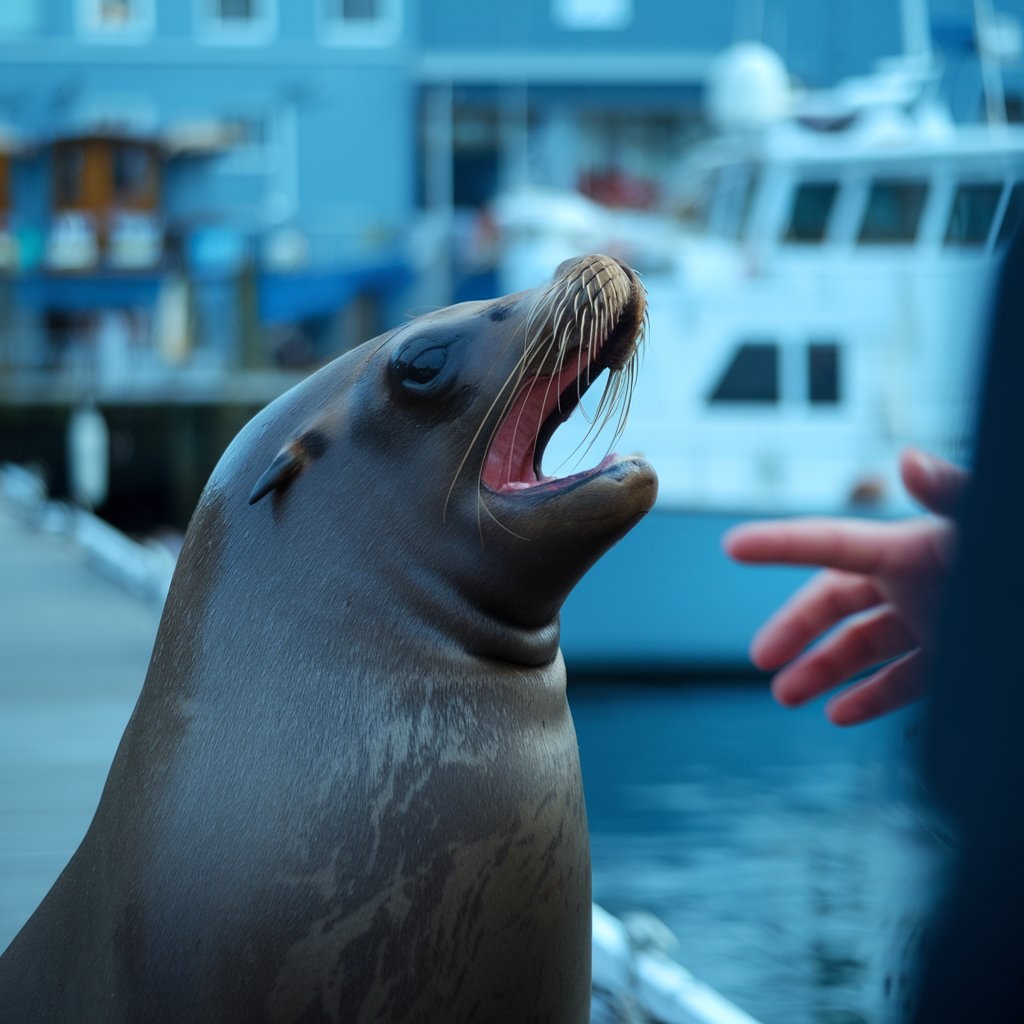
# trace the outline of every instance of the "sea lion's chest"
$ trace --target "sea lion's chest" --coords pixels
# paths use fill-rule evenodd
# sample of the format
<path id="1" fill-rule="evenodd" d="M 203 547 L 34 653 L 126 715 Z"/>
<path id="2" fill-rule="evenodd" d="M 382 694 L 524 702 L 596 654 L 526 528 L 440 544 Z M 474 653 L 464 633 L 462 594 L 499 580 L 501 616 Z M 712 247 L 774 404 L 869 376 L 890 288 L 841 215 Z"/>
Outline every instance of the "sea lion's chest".
<path id="1" fill-rule="evenodd" d="M 519 679 L 494 687 L 436 688 L 421 678 L 417 697 L 406 687 L 387 693 L 391 678 L 382 678 L 376 700 L 358 693 L 333 727 L 309 719 L 301 736 L 285 724 L 231 744 L 239 753 L 235 762 L 217 759 L 219 799 L 211 803 L 209 787 L 194 810 L 194 834 L 203 833 L 219 857 L 191 874 L 196 890 L 168 905 L 168 884 L 182 873 L 180 845 L 161 839 L 166 856 L 151 850 L 146 860 L 166 867 L 167 877 L 147 876 L 152 903 L 140 911 L 144 919 L 157 919 L 173 947 L 202 935 L 207 979 L 215 978 L 219 990 L 205 993 L 200 1005 L 223 1007 L 227 1020 L 294 1020 L 313 1012 L 334 1020 L 583 1021 L 590 998 L 590 877 L 589 844 L 577 744 L 562 682 L 540 694 L 514 689 L 531 685 Z M 148 967 L 180 969 L 179 959 L 170 947 Z M 140 988 L 167 992 L 173 978 L 140 979 Z"/>

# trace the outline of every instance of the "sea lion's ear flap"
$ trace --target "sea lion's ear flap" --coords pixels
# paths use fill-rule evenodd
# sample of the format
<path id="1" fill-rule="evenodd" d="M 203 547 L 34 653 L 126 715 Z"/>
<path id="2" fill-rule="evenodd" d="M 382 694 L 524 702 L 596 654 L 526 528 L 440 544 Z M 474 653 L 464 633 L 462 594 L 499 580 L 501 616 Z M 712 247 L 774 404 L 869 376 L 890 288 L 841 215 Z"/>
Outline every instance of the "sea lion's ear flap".
<path id="1" fill-rule="evenodd" d="M 290 447 L 279 453 L 257 482 L 250 495 L 248 501 L 250 505 L 255 504 L 273 490 L 283 489 L 298 472 L 301 468 L 300 460 Z"/>
<path id="2" fill-rule="evenodd" d="M 285 489 L 296 476 L 308 466 L 310 462 L 320 457 L 328 448 L 328 439 L 322 430 L 311 429 L 306 431 L 281 450 L 257 482 L 248 499 L 250 505 L 255 504 L 272 491 Z"/>

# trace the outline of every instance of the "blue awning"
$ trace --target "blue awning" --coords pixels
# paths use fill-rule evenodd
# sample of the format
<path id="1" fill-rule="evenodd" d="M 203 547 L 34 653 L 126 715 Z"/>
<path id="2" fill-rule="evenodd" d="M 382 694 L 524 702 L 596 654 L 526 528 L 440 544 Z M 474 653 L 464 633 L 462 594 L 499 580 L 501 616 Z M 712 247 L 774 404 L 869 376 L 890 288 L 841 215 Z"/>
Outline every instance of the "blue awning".
<path id="1" fill-rule="evenodd" d="M 322 270 L 311 270 L 288 273 L 261 273 L 257 275 L 258 308 L 261 321 L 268 324 L 292 323 L 319 316 L 328 315 L 344 307 L 357 295 L 370 293 L 385 298 L 406 286 L 412 279 L 411 269 L 403 259 L 394 258 L 383 261 Z M 21 304 L 34 310 L 91 311 L 107 309 L 145 309 L 154 307 L 165 276 L 160 273 L 118 273 L 99 271 L 80 274 L 58 274 L 42 272 L 20 275 L 16 279 L 16 295 Z M 205 273 L 196 279 L 197 287 L 202 288 L 204 282 L 225 285 L 235 280 L 231 274 L 220 276 Z"/>
<path id="2" fill-rule="evenodd" d="M 356 295 L 369 294 L 386 297 L 406 286 L 412 279 L 411 269 L 404 260 L 393 259 L 377 263 L 317 272 L 311 271 L 292 273 L 262 273 L 258 279 L 259 312 L 262 322 L 269 324 L 295 322 L 331 313 L 346 306 Z"/>
<path id="3" fill-rule="evenodd" d="M 77 312 L 110 309 L 135 309 L 152 307 L 155 303 L 164 275 L 157 273 L 127 274 L 97 273 L 81 274 L 57 274 L 35 273 L 16 277 L 16 293 L 19 303 L 36 310 L 53 310 Z"/>

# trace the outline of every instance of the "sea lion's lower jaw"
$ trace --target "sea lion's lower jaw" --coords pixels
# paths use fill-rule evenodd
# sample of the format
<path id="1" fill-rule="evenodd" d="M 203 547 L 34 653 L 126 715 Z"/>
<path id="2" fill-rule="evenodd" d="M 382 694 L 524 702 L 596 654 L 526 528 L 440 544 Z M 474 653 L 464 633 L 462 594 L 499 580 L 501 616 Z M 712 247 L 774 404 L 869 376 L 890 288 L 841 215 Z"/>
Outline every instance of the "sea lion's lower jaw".
<path id="1" fill-rule="evenodd" d="M 580 471 L 564 477 L 536 477 L 531 480 L 509 480 L 497 487 L 485 484 L 486 489 L 492 494 L 523 497 L 530 496 L 543 497 L 563 494 L 601 478 L 610 483 L 631 484 L 637 476 L 645 478 L 641 483 L 647 486 L 652 478 L 656 482 L 653 467 L 639 455 L 622 455 L 613 452 L 605 456 L 598 465 L 586 470 Z"/>
<path id="2" fill-rule="evenodd" d="M 496 520 L 524 539 L 533 542 L 542 541 L 553 559 L 557 550 L 571 562 L 578 559 L 576 580 L 600 553 L 620 538 L 651 510 L 658 494 L 658 478 L 652 465 L 640 455 L 623 456 L 613 453 L 604 458 L 597 467 L 566 477 L 539 481 L 531 485 L 510 485 L 496 491 L 484 487 L 482 494 L 483 503 Z"/>

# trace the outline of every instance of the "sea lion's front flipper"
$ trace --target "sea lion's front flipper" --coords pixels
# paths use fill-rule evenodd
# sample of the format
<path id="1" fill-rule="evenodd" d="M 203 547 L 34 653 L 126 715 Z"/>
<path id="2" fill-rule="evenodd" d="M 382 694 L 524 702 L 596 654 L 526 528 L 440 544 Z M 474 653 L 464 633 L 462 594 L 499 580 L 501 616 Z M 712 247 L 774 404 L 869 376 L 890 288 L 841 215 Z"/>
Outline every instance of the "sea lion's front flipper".
<path id="1" fill-rule="evenodd" d="M 281 450 L 257 482 L 248 499 L 250 505 L 255 504 L 272 491 L 286 489 L 293 479 L 308 466 L 310 462 L 320 457 L 327 448 L 328 440 L 323 430 L 311 429 L 306 431 Z"/>
<path id="2" fill-rule="evenodd" d="M 291 449 L 286 449 L 278 454 L 256 484 L 248 499 L 250 505 L 255 504 L 273 490 L 284 489 L 293 477 L 297 475 L 301 468 L 300 461 Z"/>

